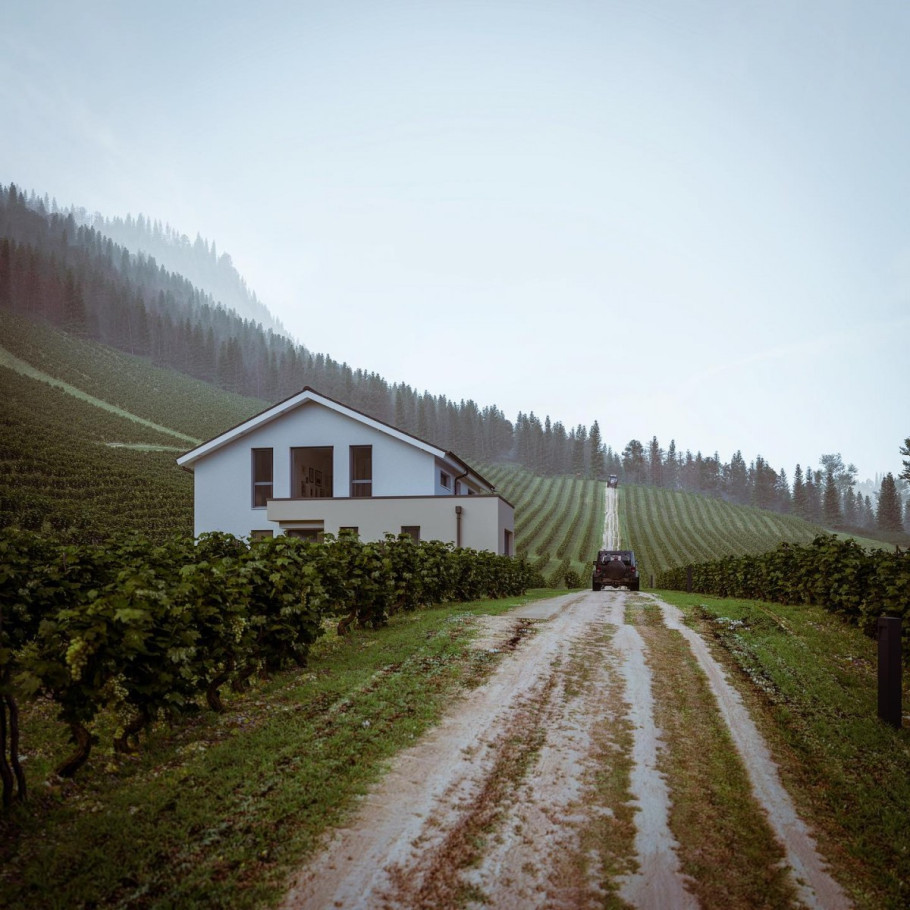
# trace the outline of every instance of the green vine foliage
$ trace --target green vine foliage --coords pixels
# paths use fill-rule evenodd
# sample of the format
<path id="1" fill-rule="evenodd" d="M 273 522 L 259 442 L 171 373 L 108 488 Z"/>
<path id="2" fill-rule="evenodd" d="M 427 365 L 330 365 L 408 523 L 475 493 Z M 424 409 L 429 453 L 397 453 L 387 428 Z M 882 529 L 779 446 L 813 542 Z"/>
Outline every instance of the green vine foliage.
<path id="1" fill-rule="evenodd" d="M 135 533 L 100 544 L 60 545 L 34 534 L 8 529 L 0 531 L 0 691 L 3 701 L 0 772 L 5 805 L 25 797 L 25 780 L 18 762 L 18 699 L 44 696 L 56 703 L 59 719 L 68 726 L 77 749 L 57 770 L 71 777 L 89 757 L 94 739 L 91 726 L 101 711 L 113 712 L 120 724 L 113 745 L 120 750 L 132 749 L 145 725 L 209 707 L 220 711 L 223 685 L 241 689 L 252 674 L 305 665 L 310 647 L 324 631 L 324 619 L 336 619 L 342 633 L 353 625 L 381 628 L 392 614 L 430 604 L 514 595 L 543 583 L 526 561 L 434 542 L 416 543 L 406 535 L 369 543 L 347 534 L 315 543 L 284 536 L 250 542 L 225 534 L 205 534 L 198 539 L 176 536 L 156 544 Z"/>
<path id="2" fill-rule="evenodd" d="M 821 535 L 807 546 L 783 543 L 774 551 L 754 556 L 726 557 L 717 561 L 679 567 L 662 572 L 657 579 L 658 587 L 686 590 L 688 568 L 692 569 L 692 588 L 695 592 L 719 596 L 762 600 L 774 603 L 819 605 L 850 623 L 860 627 L 871 637 L 875 634 L 878 616 L 887 615 L 903 618 L 904 638 L 910 642 L 910 555 L 905 551 L 866 551 L 852 539 L 842 540 L 833 535 Z M 904 647 L 905 661 L 910 662 L 910 648 Z"/>

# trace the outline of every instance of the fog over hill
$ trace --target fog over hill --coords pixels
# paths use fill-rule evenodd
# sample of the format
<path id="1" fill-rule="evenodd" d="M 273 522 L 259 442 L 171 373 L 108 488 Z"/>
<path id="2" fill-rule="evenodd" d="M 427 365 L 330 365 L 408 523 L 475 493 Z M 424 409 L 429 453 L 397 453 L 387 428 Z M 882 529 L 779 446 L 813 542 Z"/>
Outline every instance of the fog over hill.
<path id="1" fill-rule="evenodd" d="M 288 336 L 287 330 L 250 288 L 234 266 L 231 256 L 225 252 L 218 253 L 215 242 L 203 238 L 197 233 L 195 240 L 166 223 L 148 218 L 140 213 L 135 219 L 131 216 L 109 218 L 97 212 L 91 215 L 83 208 L 71 207 L 65 214 L 72 214 L 77 224 L 91 226 L 99 233 L 110 238 L 135 254 L 141 253 L 154 258 L 164 268 L 182 276 L 223 306 L 236 312 L 239 316 L 262 324 L 263 328 Z"/>

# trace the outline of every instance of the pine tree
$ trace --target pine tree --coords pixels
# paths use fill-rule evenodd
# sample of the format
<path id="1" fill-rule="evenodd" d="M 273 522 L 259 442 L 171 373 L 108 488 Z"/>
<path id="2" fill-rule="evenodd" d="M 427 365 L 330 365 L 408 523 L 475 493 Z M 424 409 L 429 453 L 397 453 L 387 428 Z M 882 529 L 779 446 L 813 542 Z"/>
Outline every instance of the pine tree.
<path id="1" fill-rule="evenodd" d="M 741 451 L 737 450 L 731 459 L 729 467 L 728 487 L 729 493 L 735 503 L 748 504 L 748 470 Z"/>
<path id="2" fill-rule="evenodd" d="M 826 473 L 826 478 L 823 502 L 823 516 L 825 526 L 829 528 L 836 528 L 840 526 L 842 522 L 842 516 L 840 498 L 836 483 L 833 469 L 829 467 Z"/>
<path id="3" fill-rule="evenodd" d="M 627 445 L 622 454 L 622 459 L 624 476 L 628 483 L 640 483 L 644 481 L 645 465 L 644 447 L 640 441 L 633 439 Z"/>
<path id="4" fill-rule="evenodd" d="M 78 284 L 71 270 L 67 269 L 64 282 L 63 311 L 63 327 L 68 331 L 75 334 L 81 334 L 85 332 L 86 326 L 86 308 L 81 288 Z"/>
<path id="5" fill-rule="evenodd" d="M 814 472 L 810 469 L 807 469 L 805 479 L 806 503 L 806 519 L 814 523 L 820 523 L 822 512 L 821 503 L 820 478 L 820 472 Z"/>
<path id="6" fill-rule="evenodd" d="M 899 477 L 910 482 L 910 437 L 906 437 L 904 444 L 900 449 L 900 453 L 908 458 L 903 461 L 904 470 L 900 473 Z"/>
<path id="7" fill-rule="evenodd" d="M 588 438 L 589 450 L 589 474 L 596 480 L 603 480 L 606 476 L 602 439 L 598 421 L 596 419 L 591 427 Z"/>
<path id="8" fill-rule="evenodd" d="M 807 494 L 803 479 L 803 473 L 800 464 L 797 464 L 795 469 L 794 476 L 792 496 L 792 508 L 793 514 L 800 518 L 807 519 L 809 514 Z"/>
<path id="9" fill-rule="evenodd" d="M 12 297 L 12 258 L 10 242 L 7 237 L 3 237 L 0 241 L 0 307 L 7 308 L 11 307 Z"/>
<path id="10" fill-rule="evenodd" d="M 880 531 L 889 532 L 901 532 L 903 525 L 901 504 L 893 474 L 889 472 L 883 479 L 880 490 L 876 520 L 877 527 Z"/>
<path id="11" fill-rule="evenodd" d="M 786 471 L 782 468 L 777 478 L 775 489 L 775 508 L 782 513 L 790 513 L 792 504 L 791 493 L 787 476 Z"/>
<path id="12" fill-rule="evenodd" d="M 855 527 L 858 525 L 857 504 L 857 498 L 855 493 L 852 488 L 848 489 L 843 499 L 843 510 L 844 524 L 848 527 Z"/>
<path id="13" fill-rule="evenodd" d="M 659 487 L 663 485 L 663 463 L 664 453 L 660 446 L 658 439 L 655 434 L 652 439 L 649 445 L 649 454 L 648 459 L 650 483 L 655 486 Z"/>
<path id="14" fill-rule="evenodd" d="M 663 483 L 666 488 L 674 490 L 678 488 L 678 479 L 679 467 L 675 439 L 672 438 L 667 450 L 663 468 Z"/>

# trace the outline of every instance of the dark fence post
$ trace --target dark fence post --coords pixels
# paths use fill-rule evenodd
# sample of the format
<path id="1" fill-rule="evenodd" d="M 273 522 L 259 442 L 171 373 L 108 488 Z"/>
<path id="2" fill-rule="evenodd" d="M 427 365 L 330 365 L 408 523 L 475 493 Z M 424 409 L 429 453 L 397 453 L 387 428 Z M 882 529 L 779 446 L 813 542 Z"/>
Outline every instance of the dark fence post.
<path id="1" fill-rule="evenodd" d="M 687 593 L 692 593 L 693 587 L 693 567 L 689 565 L 686 570 L 686 589 Z"/>
<path id="2" fill-rule="evenodd" d="M 901 617 L 882 616 L 878 618 L 877 627 L 878 651 L 878 717 L 899 729 L 902 725 L 902 709 L 901 676 L 902 672 L 901 633 Z"/>
<path id="3" fill-rule="evenodd" d="M 653 573 L 651 573 L 651 582 L 650 586 L 653 590 L 655 586 L 655 577 Z"/>

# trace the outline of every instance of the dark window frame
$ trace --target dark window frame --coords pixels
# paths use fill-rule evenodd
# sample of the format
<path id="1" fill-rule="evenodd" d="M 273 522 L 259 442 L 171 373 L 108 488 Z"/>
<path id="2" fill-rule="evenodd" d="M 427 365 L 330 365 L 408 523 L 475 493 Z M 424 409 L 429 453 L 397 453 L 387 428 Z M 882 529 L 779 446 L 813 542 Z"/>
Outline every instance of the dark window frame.
<path id="1" fill-rule="evenodd" d="M 373 472 L 372 445 L 351 445 L 349 449 L 350 483 L 350 498 L 372 498 Z M 368 466 L 369 470 L 369 476 L 355 476 L 355 470 L 356 456 L 364 452 L 369 452 Z"/>
<path id="2" fill-rule="evenodd" d="M 274 449 L 270 447 L 251 448 L 251 500 L 252 508 L 266 508 L 268 499 L 274 498 Z M 267 479 L 259 473 L 264 464 L 258 463 L 257 456 L 261 453 L 269 453 L 269 467 Z"/>

